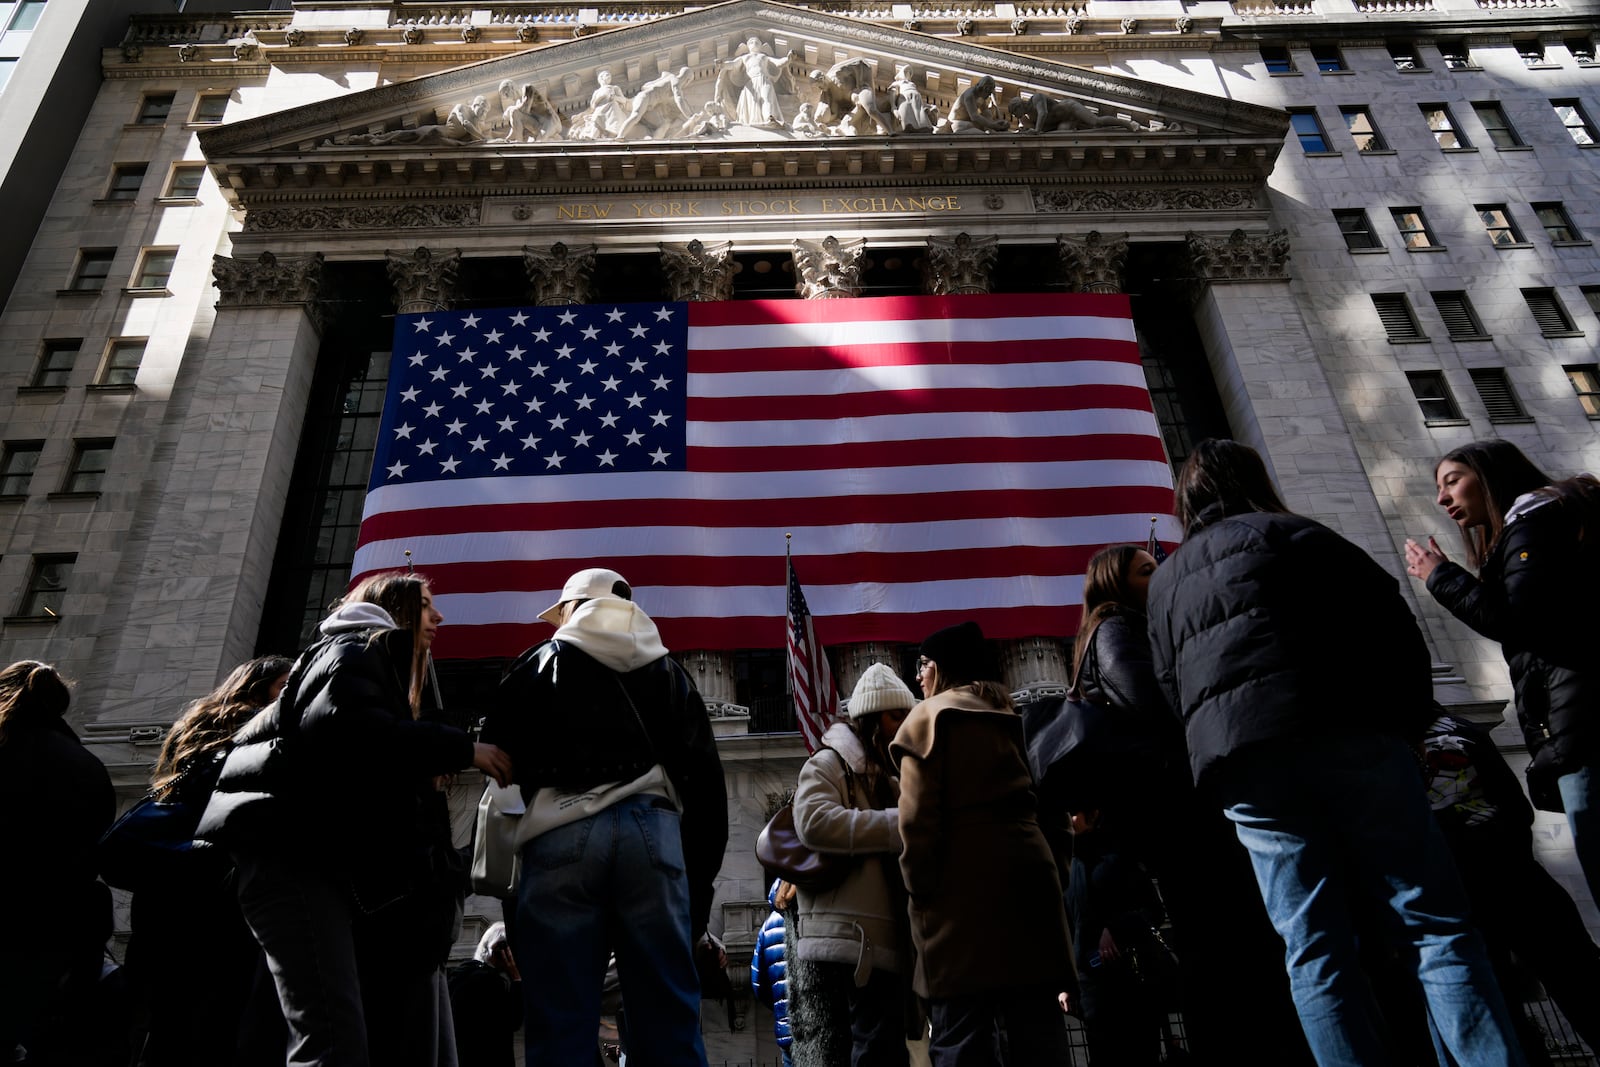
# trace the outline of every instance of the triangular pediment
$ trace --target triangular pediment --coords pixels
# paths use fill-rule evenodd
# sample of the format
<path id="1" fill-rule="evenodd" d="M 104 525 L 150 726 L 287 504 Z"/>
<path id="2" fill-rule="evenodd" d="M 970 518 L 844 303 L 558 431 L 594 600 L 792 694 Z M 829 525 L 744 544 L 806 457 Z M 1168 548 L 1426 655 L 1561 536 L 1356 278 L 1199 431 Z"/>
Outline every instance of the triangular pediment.
<path id="1" fill-rule="evenodd" d="M 874 25 L 764 0 L 739 0 L 553 44 L 207 130 L 200 142 L 224 186 L 241 206 L 274 190 L 421 178 L 435 182 L 679 180 L 733 175 L 1215 168 L 1265 178 L 1288 127 L 1284 112 L 943 37 Z"/>

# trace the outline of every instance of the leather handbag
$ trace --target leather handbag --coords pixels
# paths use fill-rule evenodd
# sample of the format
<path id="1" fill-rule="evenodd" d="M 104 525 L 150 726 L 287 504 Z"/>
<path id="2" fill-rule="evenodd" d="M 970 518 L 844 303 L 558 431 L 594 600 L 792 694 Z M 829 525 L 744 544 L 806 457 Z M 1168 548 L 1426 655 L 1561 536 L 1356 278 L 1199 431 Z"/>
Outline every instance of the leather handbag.
<path id="1" fill-rule="evenodd" d="M 163 795 L 151 793 L 141 798 L 106 831 L 99 842 L 97 860 L 101 877 L 109 886 L 136 892 L 149 887 L 175 882 L 189 869 L 188 861 L 202 809 L 179 798 L 176 781 Z"/>
<path id="2" fill-rule="evenodd" d="M 470 877 L 472 892 L 507 900 L 515 896 L 520 878 L 520 856 L 515 841 L 518 825 L 526 810 L 520 787 L 514 784 L 503 788 L 490 780 L 480 800 L 475 824 Z"/>
<path id="3" fill-rule="evenodd" d="M 758 860 L 769 872 L 798 887 L 812 892 L 829 890 L 841 884 L 856 866 L 858 857 L 849 854 L 818 852 L 806 846 L 801 840 L 795 824 L 792 800 L 778 810 L 756 838 L 755 851 Z M 839 756 L 846 780 L 846 803 L 853 807 L 854 775 L 844 758 Z"/>

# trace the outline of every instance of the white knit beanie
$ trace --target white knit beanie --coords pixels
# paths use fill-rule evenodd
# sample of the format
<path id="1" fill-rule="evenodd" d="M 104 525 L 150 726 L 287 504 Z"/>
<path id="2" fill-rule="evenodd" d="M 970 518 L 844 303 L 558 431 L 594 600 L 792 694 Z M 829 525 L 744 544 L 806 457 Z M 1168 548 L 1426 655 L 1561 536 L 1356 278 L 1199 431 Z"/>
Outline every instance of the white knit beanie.
<path id="1" fill-rule="evenodd" d="M 868 666 L 855 686 L 847 706 L 848 715 L 854 719 L 888 710 L 909 709 L 918 702 L 909 688 L 893 670 L 883 663 L 874 663 Z"/>

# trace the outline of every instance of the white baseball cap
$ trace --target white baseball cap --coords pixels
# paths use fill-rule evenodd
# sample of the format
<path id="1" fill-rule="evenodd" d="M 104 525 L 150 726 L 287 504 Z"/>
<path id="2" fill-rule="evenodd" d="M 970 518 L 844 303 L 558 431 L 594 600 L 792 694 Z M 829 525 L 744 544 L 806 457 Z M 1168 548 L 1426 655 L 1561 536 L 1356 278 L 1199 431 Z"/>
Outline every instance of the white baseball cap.
<path id="1" fill-rule="evenodd" d="M 557 625 L 561 607 L 570 601 L 609 597 L 632 601 L 631 587 L 620 574 L 612 570 L 600 568 L 592 568 L 577 572 L 567 580 L 556 603 L 540 614 L 539 618 L 553 625 Z"/>

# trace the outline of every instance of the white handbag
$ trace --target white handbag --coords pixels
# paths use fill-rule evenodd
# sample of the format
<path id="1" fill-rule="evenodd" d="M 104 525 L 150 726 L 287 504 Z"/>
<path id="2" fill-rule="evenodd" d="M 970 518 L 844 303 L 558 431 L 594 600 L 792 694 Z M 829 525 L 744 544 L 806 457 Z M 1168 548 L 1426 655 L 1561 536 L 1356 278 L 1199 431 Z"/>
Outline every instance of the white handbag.
<path id="1" fill-rule="evenodd" d="M 515 841 L 518 825 L 526 810 L 520 787 L 514 784 L 504 788 L 491 781 L 487 784 L 478 806 L 474 835 L 470 880 L 473 893 L 507 899 L 516 896 L 520 875 L 520 858 Z"/>

